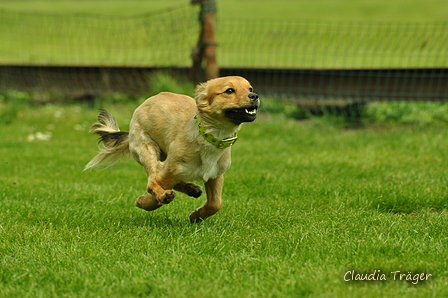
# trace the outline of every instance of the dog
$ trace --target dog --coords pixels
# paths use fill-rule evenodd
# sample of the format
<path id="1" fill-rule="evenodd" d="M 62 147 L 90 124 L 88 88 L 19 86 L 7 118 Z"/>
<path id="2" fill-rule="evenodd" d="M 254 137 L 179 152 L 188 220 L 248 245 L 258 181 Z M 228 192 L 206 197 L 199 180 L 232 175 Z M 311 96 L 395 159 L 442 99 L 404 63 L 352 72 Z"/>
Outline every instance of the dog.
<path id="1" fill-rule="evenodd" d="M 196 224 L 220 211 L 222 203 L 223 175 L 231 166 L 231 147 L 237 139 L 237 134 L 244 122 L 251 122 L 256 119 L 261 100 L 245 77 L 231 76 L 213 79 L 196 86 L 194 98 L 184 95 L 167 92 L 160 93 L 147 99 L 134 111 L 130 124 L 129 133 L 120 131 L 114 117 L 104 109 L 100 112 L 97 123 L 92 126 L 91 132 L 100 136 L 99 140 L 103 145 L 98 154 L 85 166 L 85 170 L 98 166 L 112 164 L 129 154 L 145 168 L 148 178 L 147 193 L 137 198 L 135 205 L 147 211 L 151 211 L 171 202 L 175 197 L 175 190 L 196 198 L 202 195 L 202 188 L 190 181 L 203 181 L 206 193 L 206 202 L 190 214 L 190 221 Z"/>

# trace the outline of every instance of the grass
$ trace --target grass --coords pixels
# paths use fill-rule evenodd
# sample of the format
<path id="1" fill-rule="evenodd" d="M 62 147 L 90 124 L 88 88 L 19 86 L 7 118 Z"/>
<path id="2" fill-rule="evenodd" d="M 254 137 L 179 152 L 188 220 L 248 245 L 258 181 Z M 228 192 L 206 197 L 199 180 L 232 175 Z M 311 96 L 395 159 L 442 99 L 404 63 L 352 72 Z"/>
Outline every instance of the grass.
<path id="1" fill-rule="evenodd" d="M 302 1 L 278 0 L 231 0 L 217 1 L 219 15 L 241 18 L 271 18 L 280 16 L 284 18 L 297 19 L 340 21 L 407 22 L 420 22 L 446 21 L 448 4 L 437 0 L 397 0 L 392 2 L 385 0 L 361 0 L 357 1 L 347 0 L 334 1 L 330 0 L 314 1 L 310 0 Z M 46 13 L 79 14 L 87 13 L 94 14 L 130 16 L 178 6 L 187 6 L 189 1 L 182 0 L 129 0 L 125 1 L 119 0 L 92 0 L 88 1 L 78 0 L 73 1 L 55 0 L 1 0 L 0 9 L 13 11 Z"/>
<path id="2" fill-rule="evenodd" d="M 383 0 L 369 1 L 333 0 L 309 1 L 267 0 L 263 1 L 247 0 L 243 1 L 227 0 L 218 2 L 217 40 L 219 45 L 218 60 L 220 66 L 263 67 L 341 68 L 390 67 L 446 67 L 448 63 L 445 44 L 448 37 L 446 31 L 447 3 L 435 0 L 389 1 Z M 172 66 L 186 66 L 191 64 L 191 50 L 197 42 L 198 33 L 197 8 L 191 8 L 186 1 L 173 0 L 169 1 L 108 1 L 106 6 L 104 0 L 88 1 L 34 0 L 11 1 L 0 1 L 0 37 L 3 41 L 0 51 L 0 63 L 69 65 Z M 179 6 L 178 10 L 157 14 L 153 12 Z"/>
<path id="3" fill-rule="evenodd" d="M 83 167 L 96 152 L 95 137 L 86 133 L 98 111 L 74 105 L 55 105 L 33 106 L 25 103 L 12 109 L 13 103 L 4 99 L 0 109 L 12 113 L 9 122 L 0 124 L 0 162 L 2 170 L 0 177 L 0 297 L 361 297 L 443 297 L 448 295 L 447 200 L 448 139 L 445 128 L 429 126 L 389 125 L 368 125 L 365 129 L 348 130 L 310 120 L 298 122 L 275 113 L 261 115 L 254 123 L 245 125 L 233 150 L 233 165 L 226 175 L 223 209 L 217 214 L 198 225 L 189 224 L 188 214 L 203 201 L 178 194 L 174 202 L 153 212 L 145 212 L 133 206 L 134 199 L 144 192 L 146 178 L 143 169 L 136 162 L 129 160 L 104 171 L 82 172 Z M 350 270 L 369 272 L 379 270 L 387 275 L 387 282 L 344 282 L 344 274 Z M 136 102 L 104 106 L 116 115 L 121 128 L 125 131 Z M 428 272 L 434 276 L 429 281 L 416 284 L 393 279 L 392 271 Z M 28 141 L 37 132 L 46 133 L 52 139 Z"/>

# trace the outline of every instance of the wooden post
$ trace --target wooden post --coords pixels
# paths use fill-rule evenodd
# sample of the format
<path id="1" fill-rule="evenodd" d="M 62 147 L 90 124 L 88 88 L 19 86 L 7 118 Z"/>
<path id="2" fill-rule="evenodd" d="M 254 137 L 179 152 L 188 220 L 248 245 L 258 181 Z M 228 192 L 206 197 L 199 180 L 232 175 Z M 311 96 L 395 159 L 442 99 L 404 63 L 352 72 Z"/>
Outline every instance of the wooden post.
<path id="1" fill-rule="evenodd" d="M 215 28 L 216 6 L 215 0 L 192 0 L 191 3 L 201 5 L 200 17 L 201 29 L 198 43 L 192 52 L 193 66 L 192 64 L 191 76 L 194 83 L 198 83 L 207 80 L 219 77 L 219 69 L 216 60 L 216 49 L 217 45 L 215 41 Z M 205 59 L 205 75 L 202 65 Z"/>

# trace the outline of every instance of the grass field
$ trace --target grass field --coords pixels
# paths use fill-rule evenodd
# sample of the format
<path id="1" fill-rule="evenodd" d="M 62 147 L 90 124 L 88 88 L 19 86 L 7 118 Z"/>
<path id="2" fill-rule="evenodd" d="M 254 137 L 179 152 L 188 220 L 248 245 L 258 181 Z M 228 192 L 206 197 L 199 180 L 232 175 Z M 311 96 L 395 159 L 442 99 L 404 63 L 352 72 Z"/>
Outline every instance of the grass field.
<path id="1" fill-rule="evenodd" d="M 337 21 L 410 22 L 423 22 L 446 21 L 448 14 L 448 5 L 445 1 L 433 0 L 398 0 L 394 1 L 380 0 L 360 0 L 356 1 L 350 0 L 321 0 L 317 1 L 309 0 L 300 1 L 288 0 L 216 0 L 218 7 L 218 12 L 224 16 L 231 16 L 237 18 L 280 18 Z M 24 12 L 54 13 L 71 14 L 88 13 L 92 14 L 133 16 L 131 15 L 146 13 L 175 6 L 187 6 L 190 0 L 88 0 L 73 0 L 69 1 L 63 0 L 0 0 L 0 9 Z"/>
<path id="2" fill-rule="evenodd" d="M 428 115 L 423 104 L 369 107 L 371 119 L 380 120 L 361 129 L 347 129 L 323 119 L 299 121 L 283 116 L 298 111 L 269 101 L 263 106 L 270 114 L 262 114 L 257 121 L 244 127 L 233 149 L 233 165 L 226 175 L 223 207 L 219 213 L 200 224 L 191 225 L 187 217 L 205 198 L 193 199 L 181 194 L 171 204 L 149 213 L 133 206 L 134 199 L 145 192 L 145 171 L 131 159 L 104 171 L 82 172 L 83 167 L 97 152 L 96 138 L 88 134 L 89 125 L 96 120 L 97 110 L 77 105 L 31 105 L 26 94 L 17 93 L 11 101 L 0 95 L 0 297 L 368 297 L 448 297 L 448 209 L 447 104 L 436 104 Z M 197 14 L 187 14 L 192 21 L 186 25 L 159 16 L 154 27 L 143 17 L 134 16 L 179 4 L 187 6 L 187 0 L 153 1 L 16 1 L 2 0 L 0 4 L 0 63 L 90 64 L 135 65 L 165 63 L 170 65 L 188 63 L 191 45 L 197 36 L 187 36 L 184 31 L 197 23 Z M 367 1 L 292 1 L 218 0 L 220 15 L 234 18 L 259 20 L 268 18 L 305 19 L 337 23 L 365 21 L 376 22 L 446 22 L 448 10 L 444 1 L 431 0 Z M 105 108 L 113 112 L 124 131 L 137 102 L 122 101 L 111 104 L 104 100 Z M 410 43 L 410 54 L 444 48 L 447 34 L 444 30 L 436 44 L 426 43 L 422 36 Z M 231 54 L 239 38 L 252 40 L 242 34 L 236 38 L 222 37 L 222 49 Z M 345 281 L 374 273 L 377 280 L 384 274 L 385 281 Z M 326 48 L 338 55 L 335 64 L 348 58 L 343 50 Z M 180 57 L 169 49 L 179 49 L 180 39 L 186 48 Z M 164 53 L 155 55 L 159 40 L 165 40 Z M 266 56 L 272 49 L 267 43 L 256 55 Z M 223 52 L 224 63 L 241 63 Z M 361 59 L 357 62 L 369 67 L 378 60 Z M 275 40 L 279 32 L 271 32 L 262 40 Z M 446 66 L 446 55 L 440 55 L 437 66 Z M 378 38 L 370 41 L 371 49 L 379 48 Z M 173 39 L 168 41 L 162 28 L 171 32 Z M 428 277 L 427 281 L 415 280 L 421 273 Z M 323 60 L 311 60 L 307 62 L 320 66 Z M 16 38 L 27 31 L 27 38 Z M 389 65 L 402 63 L 391 59 Z M 400 125 L 396 123 L 413 123 L 418 125 Z M 313 53 L 313 42 L 307 49 Z M 238 59 L 247 60 L 242 54 Z"/>
<path id="3" fill-rule="evenodd" d="M 448 15 L 448 4 L 438 0 L 356 1 L 349 0 L 291 1 L 286 0 L 266 1 L 243 0 L 218 1 L 218 20 L 217 25 L 218 59 L 220 66 L 259 67 L 348 68 L 379 67 L 448 67 L 446 48 L 448 37 L 446 26 Z M 26 64 L 99 65 L 185 66 L 191 64 L 191 50 L 198 38 L 198 10 L 190 7 L 187 0 L 117 1 L 96 0 L 92 1 L 31 0 L 12 1 L 4 0 L 0 2 L 0 37 L 3 42 L 0 52 L 0 63 Z M 178 10 L 156 15 L 150 15 L 156 11 L 174 7 L 184 7 Z"/>
<path id="4" fill-rule="evenodd" d="M 0 111 L 11 113 L 8 122 L 0 124 L 0 168 L 0 297 L 356 297 L 448 297 L 447 196 L 448 159 L 446 153 L 448 142 L 446 127 L 389 125 L 369 125 L 362 129 L 348 130 L 310 120 L 300 122 L 275 114 L 263 114 L 253 123 L 244 126 L 233 149 L 233 165 L 226 175 L 223 207 L 219 213 L 200 224 L 191 225 L 188 220 L 189 213 L 202 203 L 203 198 L 193 199 L 179 194 L 171 204 L 149 213 L 133 206 L 134 199 L 144 192 L 146 178 L 143 169 L 131 159 L 104 171 L 82 172 L 83 167 L 96 152 L 96 138 L 88 134 L 88 127 L 95 120 L 97 111 L 74 105 L 28 106 L 3 102 Z M 105 106 L 115 115 L 124 131 L 136 102 Z M 353 269 L 357 273 L 385 273 L 386 281 L 349 281 Z M 419 273 L 431 274 L 427 281 L 400 281 L 400 272 L 413 278 Z"/>

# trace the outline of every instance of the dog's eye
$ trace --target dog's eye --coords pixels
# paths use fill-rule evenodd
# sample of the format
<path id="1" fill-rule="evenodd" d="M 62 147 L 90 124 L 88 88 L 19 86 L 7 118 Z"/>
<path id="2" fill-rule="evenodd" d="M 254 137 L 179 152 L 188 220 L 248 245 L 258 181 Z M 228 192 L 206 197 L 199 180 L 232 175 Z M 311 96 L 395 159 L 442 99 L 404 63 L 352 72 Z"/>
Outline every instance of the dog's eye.
<path id="1" fill-rule="evenodd" d="M 233 88 L 229 88 L 224 92 L 227 94 L 231 94 L 235 93 L 235 90 Z"/>
<path id="2" fill-rule="evenodd" d="M 251 86 L 249 89 L 249 92 L 253 93 L 251 92 L 253 92 L 253 88 Z"/>

